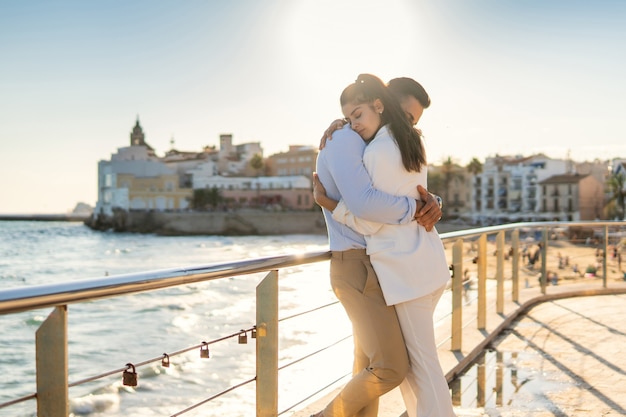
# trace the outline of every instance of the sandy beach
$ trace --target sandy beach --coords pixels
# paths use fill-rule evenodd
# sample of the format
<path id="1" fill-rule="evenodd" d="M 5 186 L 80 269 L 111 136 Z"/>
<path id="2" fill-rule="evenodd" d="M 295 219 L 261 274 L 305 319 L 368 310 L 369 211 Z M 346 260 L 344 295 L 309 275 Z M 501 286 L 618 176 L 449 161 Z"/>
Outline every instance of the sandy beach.
<path id="1" fill-rule="evenodd" d="M 553 285 L 550 278 L 556 273 L 557 283 L 571 282 L 582 280 L 602 279 L 603 255 L 603 247 L 599 244 L 572 243 L 565 238 L 560 238 L 555 240 L 548 240 L 548 246 L 546 258 L 546 269 L 548 277 L 548 285 Z M 524 256 L 524 252 L 533 255 L 538 248 L 538 241 L 529 239 L 520 243 L 520 273 L 519 277 L 521 286 L 527 285 L 531 287 L 537 286 L 541 271 L 541 256 L 533 266 L 529 264 L 528 258 Z M 626 243 L 623 238 L 622 243 L 616 242 L 622 261 L 618 264 L 618 258 L 614 256 L 615 243 L 608 246 L 606 263 L 607 269 L 607 280 L 625 280 L 624 274 L 626 270 Z M 477 255 L 477 247 L 475 243 L 464 240 L 463 270 L 468 270 L 469 277 L 474 281 L 477 275 L 477 264 L 472 262 Z M 493 240 L 487 240 L 487 278 L 494 278 L 497 266 L 496 245 Z M 510 257 L 505 256 L 504 273 L 505 279 L 511 279 L 512 261 Z M 448 260 L 452 261 L 452 248 L 454 241 L 450 240 L 444 240 Z M 510 241 L 506 239 L 505 246 L 506 250 L 510 249 Z M 595 269 L 595 273 L 590 272 Z"/>

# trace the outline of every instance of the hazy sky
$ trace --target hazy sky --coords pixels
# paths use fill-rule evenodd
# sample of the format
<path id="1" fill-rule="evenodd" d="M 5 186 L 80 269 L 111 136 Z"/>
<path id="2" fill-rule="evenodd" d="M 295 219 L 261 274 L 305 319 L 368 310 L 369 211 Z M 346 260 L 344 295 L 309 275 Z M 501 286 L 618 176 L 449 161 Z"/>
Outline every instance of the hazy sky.
<path id="1" fill-rule="evenodd" d="M 235 144 L 261 141 L 265 156 L 287 150 L 289 144 L 316 145 L 327 124 L 341 116 L 338 100 L 341 90 L 364 71 L 387 79 L 406 75 L 421 81 L 431 96 L 432 104 L 419 123 L 425 134 L 429 161 L 436 164 L 449 156 L 463 164 L 475 157 L 543 152 L 555 158 L 571 157 L 579 161 L 626 156 L 626 2 L 621 0 L 473 0 L 288 0 L 70 1 L 0 0 L 0 213 L 65 213 L 80 201 L 94 206 L 97 198 L 97 163 L 129 143 L 129 135 L 138 116 L 148 142 L 161 155 L 172 147 L 187 151 L 199 151 L 204 145 L 218 145 L 220 133 L 233 133 Z"/>

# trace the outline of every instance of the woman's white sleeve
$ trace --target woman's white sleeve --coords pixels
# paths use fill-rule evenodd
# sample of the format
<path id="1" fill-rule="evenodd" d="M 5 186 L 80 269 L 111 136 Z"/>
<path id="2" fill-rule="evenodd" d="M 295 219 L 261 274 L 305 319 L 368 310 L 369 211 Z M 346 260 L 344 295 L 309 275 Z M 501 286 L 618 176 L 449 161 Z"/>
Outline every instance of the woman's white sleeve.
<path id="1" fill-rule="evenodd" d="M 371 235 L 377 232 L 381 228 L 383 224 L 377 222 L 365 220 L 357 217 L 349 211 L 343 200 L 340 200 L 337 206 L 332 213 L 332 217 L 337 221 L 364 235 Z"/>

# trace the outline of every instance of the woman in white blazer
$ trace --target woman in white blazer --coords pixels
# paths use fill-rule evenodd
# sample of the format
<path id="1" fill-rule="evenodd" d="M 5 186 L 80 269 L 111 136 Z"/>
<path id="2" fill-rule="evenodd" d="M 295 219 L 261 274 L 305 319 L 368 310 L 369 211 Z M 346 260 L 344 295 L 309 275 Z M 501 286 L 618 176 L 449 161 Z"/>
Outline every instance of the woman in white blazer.
<path id="1" fill-rule="evenodd" d="M 401 225 L 382 224 L 356 218 L 341 201 L 337 202 L 327 197 L 321 183 L 315 180 L 315 196 L 318 204 L 332 211 L 335 219 L 365 235 L 371 262 L 377 274 L 387 304 L 395 306 L 407 347 L 411 364 L 409 374 L 400 388 L 410 417 L 449 417 L 454 416 L 449 390 L 439 362 L 434 335 L 433 313 L 450 277 L 443 245 L 435 228 L 429 232 L 416 223 Z M 409 196 L 419 200 L 417 185 L 427 188 L 427 167 L 424 146 L 418 131 L 414 128 L 398 103 L 381 80 L 372 75 L 363 74 L 343 91 L 340 100 L 344 116 L 354 130 L 368 143 L 363 156 L 363 161 L 372 179 L 373 187 L 391 194 Z"/>

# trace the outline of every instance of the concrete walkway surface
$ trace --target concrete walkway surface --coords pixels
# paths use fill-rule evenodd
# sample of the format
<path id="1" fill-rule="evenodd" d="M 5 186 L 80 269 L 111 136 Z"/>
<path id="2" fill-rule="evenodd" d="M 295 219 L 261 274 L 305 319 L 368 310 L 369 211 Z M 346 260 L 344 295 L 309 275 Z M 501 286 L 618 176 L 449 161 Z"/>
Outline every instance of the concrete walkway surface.
<path id="1" fill-rule="evenodd" d="M 506 297 L 503 314 L 496 313 L 495 302 L 488 301 L 486 330 L 476 330 L 476 301 L 470 301 L 463 309 L 463 350 L 451 352 L 449 339 L 451 316 L 438 324 L 436 340 L 444 340 L 439 347 L 441 365 L 449 380 L 453 380 L 451 393 L 458 417 L 491 416 L 513 417 L 522 416 L 626 416 L 626 281 L 616 279 L 609 279 L 604 289 L 600 278 L 593 278 L 546 287 L 546 294 L 542 295 L 536 283 L 533 287 L 520 289 L 518 302 L 512 302 L 510 281 L 505 283 Z M 398 388 L 381 397 L 379 417 L 398 417 L 407 414 Z M 298 417 L 306 417 L 322 409 L 337 392 L 336 390 L 291 415 Z M 486 349 L 499 359 L 491 361 L 480 353 Z M 468 369 L 467 376 L 456 378 L 463 369 Z"/>

